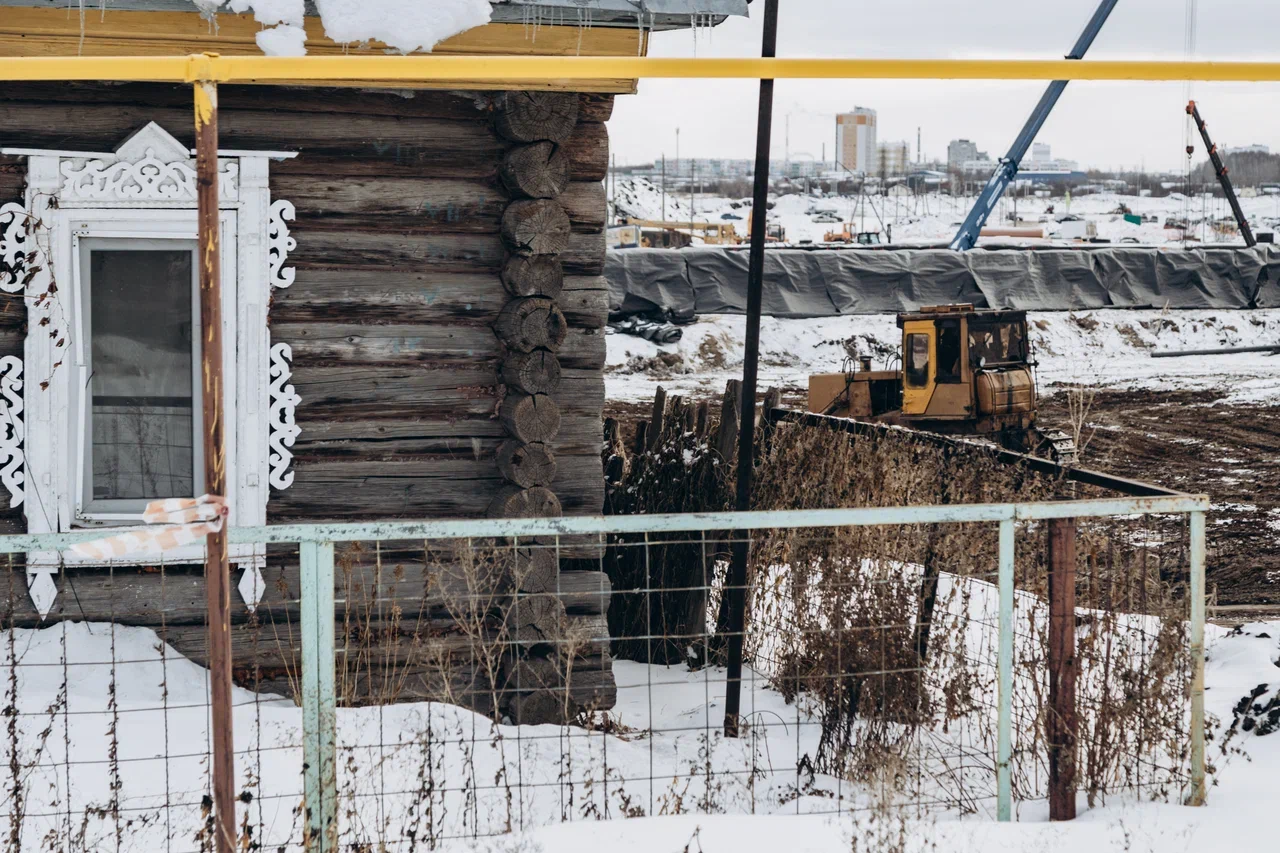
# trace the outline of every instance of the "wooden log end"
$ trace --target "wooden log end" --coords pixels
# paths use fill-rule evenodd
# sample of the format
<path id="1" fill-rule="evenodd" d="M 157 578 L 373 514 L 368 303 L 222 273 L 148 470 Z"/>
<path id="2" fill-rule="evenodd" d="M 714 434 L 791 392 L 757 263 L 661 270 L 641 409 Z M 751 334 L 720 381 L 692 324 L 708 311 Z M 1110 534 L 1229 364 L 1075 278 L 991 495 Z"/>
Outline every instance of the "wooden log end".
<path id="1" fill-rule="evenodd" d="M 512 202 L 504 211 L 501 224 L 501 232 L 506 245 L 514 252 L 525 255 L 556 255 L 564 252 L 569 246 L 571 223 L 568 215 L 560 204 L 551 199 L 536 199 Z"/>
<path id="2" fill-rule="evenodd" d="M 570 180 L 569 158 L 563 148 L 552 142 L 540 142 L 527 145 L 517 146 L 509 150 L 504 158 L 500 173 L 503 184 L 512 196 L 539 199 L 555 198 L 565 190 Z"/>
<path id="3" fill-rule="evenodd" d="M 536 296 L 544 296 L 555 300 L 563 292 L 564 275 L 562 262 L 554 256 L 544 255 L 528 256 L 513 254 L 505 261 L 501 274 L 501 279 L 508 292 L 517 297 Z"/>
<path id="4" fill-rule="evenodd" d="M 543 394 L 510 393 L 509 391 L 499 406 L 499 418 L 506 430 L 508 435 L 527 444 L 550 441 L 558 434 L 561 421 L 559 408 L 550 396 Z"/>
<path id="5" fill-rule="evenodd" d="M 512 483 L 526 489 L 538 486 L 548 486 L 554 481 L 557 467 L 555 454 L 547 444 L 538 442 L 526 444 L 516 440 L 508 440 L 500 446 L 496 455 L 497 466 L 503 477 Z"/>
<path id="6" fill-rule="evenodd" d="M 507 139 L 518 142 L 550 141 L 558 143 L 567 140 L 577 123 L 580 109 L 580 99 L 577 93 L 535 91 L 504 92 L 495 99 L 495 128 L 500 135 Z"/>
<path id="7" fill-rule="evenodd" d="M 546 487 L 536 487 L 524 489 L 514 485 L 508 485 L 501 488 L 489 506 L 487 514 L 492 518 L 546 518 L 561 517 L 562 509 L 559 499 Z"/>
<path id="8" fill-rule="evenodd" d="M 512 350 L 526 353 L 541 348 L 556 352 L 563 343 L 568 333 L 568 323 L 562 311 L 553 301 L 544 297 L 526 297 L 512 300 L 503 307 L 494 325 L 494 329 L 500 340 Z"/>
<path id="9" fill-rule="evenodd" d="M 545 349 L 535 349 L 529 353 L 519 352 L 511 353 L 503 363 L 501 373 L 503 383 L 513 389 L 529 394 L 551 394 L 559 388 L 562 377 L 562 368 L 556 355 Z"/>

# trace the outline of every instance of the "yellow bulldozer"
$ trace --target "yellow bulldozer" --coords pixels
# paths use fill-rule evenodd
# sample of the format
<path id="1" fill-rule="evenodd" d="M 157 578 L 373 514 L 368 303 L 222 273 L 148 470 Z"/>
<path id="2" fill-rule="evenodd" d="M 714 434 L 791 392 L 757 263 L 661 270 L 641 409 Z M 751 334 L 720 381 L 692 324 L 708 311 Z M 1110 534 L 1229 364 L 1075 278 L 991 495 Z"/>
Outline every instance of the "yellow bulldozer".
<path id="1" fill-rule="evenodd" d="M 929 307 L 898 315 L 897 323 L 903 334 L 898 369 L 872 370 L 870 357 L 856 358 L 843 373 L 811 375 L 809 383 L 809 411 L 830 416 L 886 422 L 939 433 L 989 437 L 1007 449 L 1048 455 L 1061 464 L 1074 464 L 1077 451 L 1071 437 L 1061 430 L 1042 430 L 1037 424 L 1037 400 L 1025 311 L 976 309 L 971 303 Z"/>

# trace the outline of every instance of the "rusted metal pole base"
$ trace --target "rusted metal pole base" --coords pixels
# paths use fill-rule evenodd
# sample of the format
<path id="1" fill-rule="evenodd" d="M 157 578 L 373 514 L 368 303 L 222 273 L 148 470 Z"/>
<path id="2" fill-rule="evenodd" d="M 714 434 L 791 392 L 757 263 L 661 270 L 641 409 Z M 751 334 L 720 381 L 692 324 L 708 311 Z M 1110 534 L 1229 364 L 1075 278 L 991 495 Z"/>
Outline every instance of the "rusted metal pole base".
<path id="1" fill-rule="evenodd" d="M 1078 720 L 1076 712 L 1076 689 L 1077 667 L 1075 641 L 1076 519 L 1051 519 L 1048 526 L 1049 606 L 1048 670 L 1049 674 L 1049 705 L 1046 722 L 1049 757 L 1049 801 L 1050 821 L 1073 820 L 1076 816 L 1076 761 L 1078 737 Z"/>

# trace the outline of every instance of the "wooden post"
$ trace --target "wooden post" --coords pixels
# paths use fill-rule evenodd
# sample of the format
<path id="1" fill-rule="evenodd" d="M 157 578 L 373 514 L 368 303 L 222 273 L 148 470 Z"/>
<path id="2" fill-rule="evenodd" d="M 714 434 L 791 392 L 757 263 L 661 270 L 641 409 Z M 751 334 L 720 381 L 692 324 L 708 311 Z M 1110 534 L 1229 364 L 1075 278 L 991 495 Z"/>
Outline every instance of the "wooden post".
<path id="1" fill-rule="evenodd" d="M 754 460 L 755 399 L 758 375 L 759 331 L 762 306 L 763 274 L 774 86 L 773 79 L 761 79 L 760 83 L 747 296 L 747 317 L 742 387 L 742 401 L 738 447 L 736 510 L 743 513 L 750 508 L 751 478 Z M 738 531 L 733 540 L 730 570 L 725 592 L 728 598 L 728 620 L 729 624 L 724 732 L 726 737 L 738 737 L 744 638 L 745 640 L 747 568 L 749 545 L 746 531 Z M 769 58 L 776 56 L 778 0 L 766 0 L 761 56 Z"/>
<path id="2" fill-rule="evenodd" d="M 223 403 L 223 358 L 219 221 L 217 89 L 214 82 L 198 81 L 193 85 L 196 146 L 199 278 L 201 321 L 202 396 L 205 491 L 210 494 L 227 496 L 225 427 Z M 213 820 L 217 853 L 230 853 L 237 849 L 235 810 L 230 623 L 230 583 L 226 523 L 220 531 L 207 536 L 205 567 L 213 751 L 212 764 L 214 813 Z"/>
<path id="3" fill-rule="evenodd" d="M 1049 520 L 1048 545 L 1049 634 L 1048 643 L 1049 702 L 1046 727 L 1049 752 L 1049 798 L 1050 820 L 1073 820 L 1076 816 L 1076 750 L 1078 739 L 1078 721 L 1076 711 L 1075 599 L 1076 555 L 1076 519 L 1065 518 Z"/>

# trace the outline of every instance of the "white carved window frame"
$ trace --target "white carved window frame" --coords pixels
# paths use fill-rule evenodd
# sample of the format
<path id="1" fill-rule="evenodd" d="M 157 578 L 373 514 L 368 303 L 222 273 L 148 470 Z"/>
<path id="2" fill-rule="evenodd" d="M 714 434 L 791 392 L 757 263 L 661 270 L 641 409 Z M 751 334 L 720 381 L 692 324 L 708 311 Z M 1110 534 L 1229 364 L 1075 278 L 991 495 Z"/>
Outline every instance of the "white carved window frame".
<path id="1" fill-rule="evenodd" d="M 42 268 L 26 286 L 29 328 L 23 366 L 24 493 L 11 498 L 25 505 L 28 533 L 61 532 L 78 527 L 77 506 L 81 493 L 76 470 L 84 437 L 73 414 L 75 382 L 81 381 L 79 328 L 78 240 L 102 236 L 196 239 L 195 167 L 193 153 L 153 121 L 126 139 L 111 153 L 2 148 L 0 153 L 27 158 L 26 214 Z M 237 526 L 264 525 L 269 494 L 269 435 L 272 421 L 292 418 L 293 396 L 285 413 L 273 413 L 270 398 L 268 309 L 272 286 L 289 286 L 294 273 L 283 264 L 294 243 L 284 222 L 294 213 L 288 201 L 271 202 L 268 184 L 269 161 L 297 156 L 290 152 L 219 151 L 219 177 L 222 244 L 224 342 L 224 372 L 230 523 Z M 240 585 L 247 602 L 255 604 L 261 594 L 265 545 L 231 545 L 230 559 L 249 569 Z M 55 572 L 62 565 L 95 563 L 68 552 L 28 554 L 28 575 Z M 202 562 L 203 544 L 165 553 L 166 563 Z M 66 332 L 63 347 L 49 333 L 52 327 Z M 37 299 L 56 283 L 56 299 Z M 35 599 L 38 578 L 29 577 Z M 44 613 L 51 602 L 35 602 Z M 289 458 L 272 461 L 287 468 Z"/>

